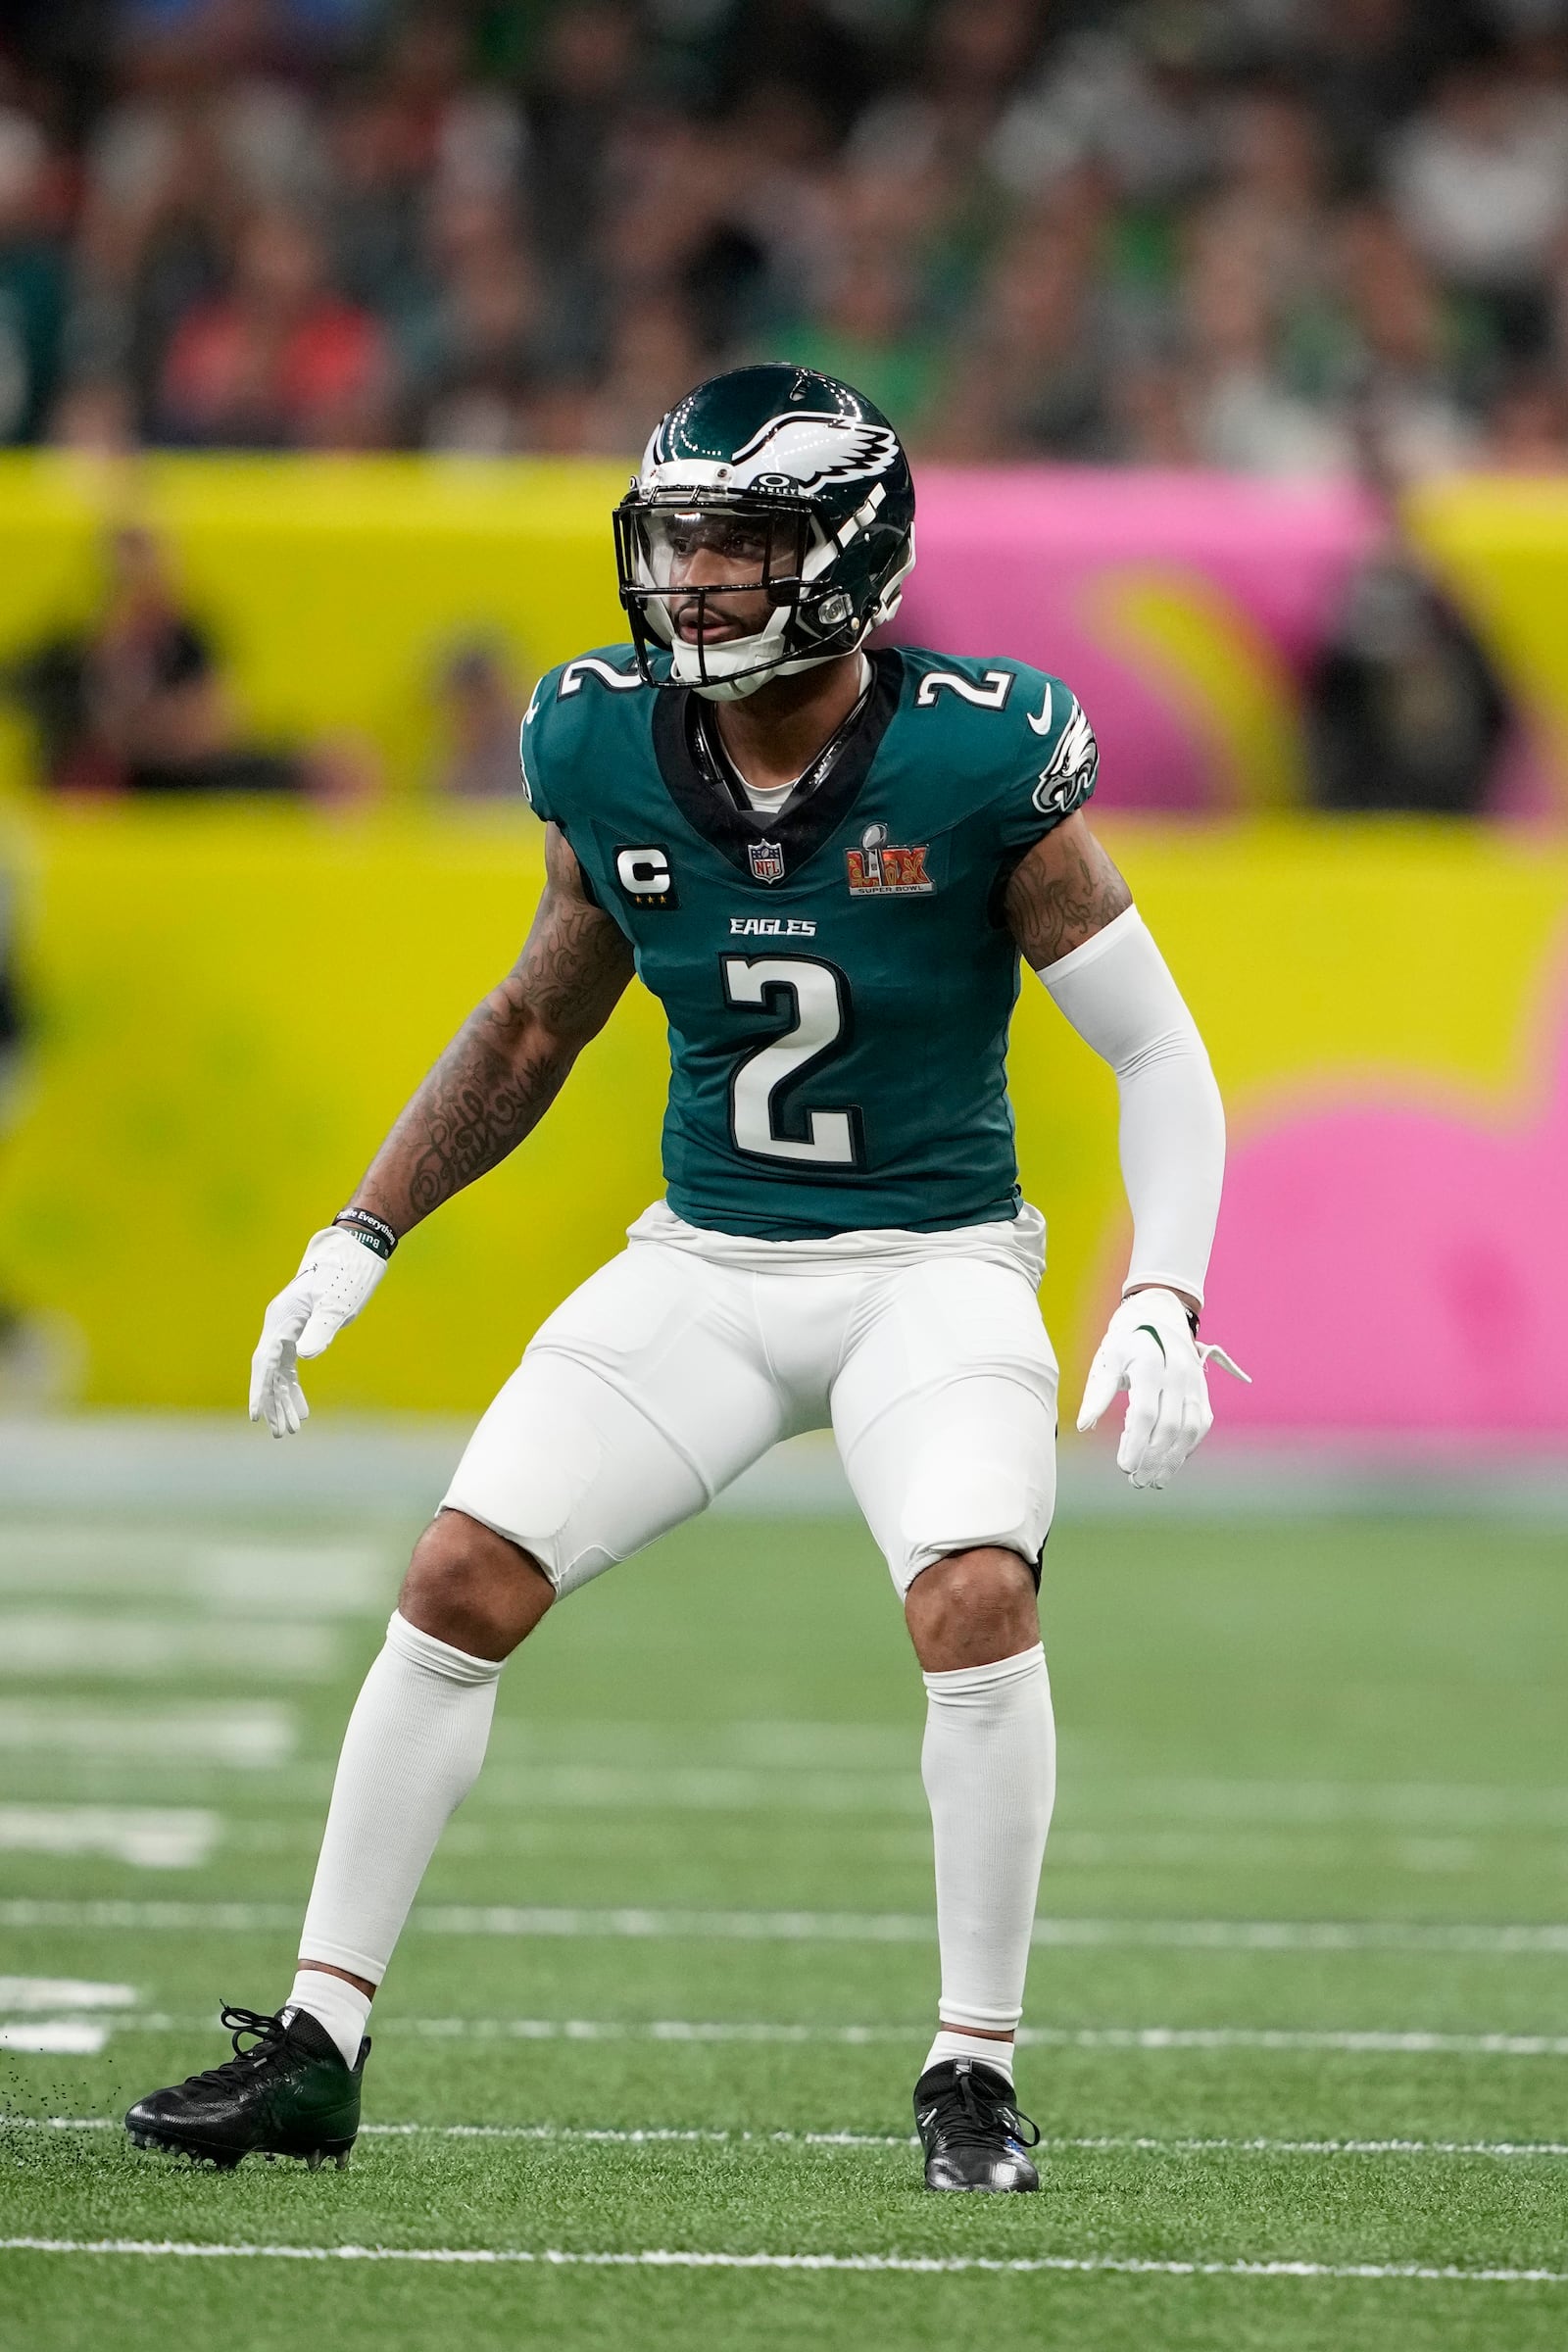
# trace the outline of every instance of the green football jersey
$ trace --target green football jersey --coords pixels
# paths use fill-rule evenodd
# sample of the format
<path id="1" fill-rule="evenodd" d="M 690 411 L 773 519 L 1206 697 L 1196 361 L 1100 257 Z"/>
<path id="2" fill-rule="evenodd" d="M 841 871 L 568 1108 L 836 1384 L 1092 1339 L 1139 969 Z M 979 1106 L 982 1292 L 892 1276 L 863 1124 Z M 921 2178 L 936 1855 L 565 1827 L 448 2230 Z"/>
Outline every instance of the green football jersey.
<path id="1" fill-rule="evenodd" d="M 810 1239 L 876 1227 L 933 1231 L 1012 1217 L 1020 1200 L 1004 1059 L 1020 961 L 1001 909 L 1006 879 L 1022 855 L 1093 793 L 1098 756 L 1087 718 L 1062 682 L 1016 662 L 958 659 L 907 648 L 878 651 L 862 710 L 779 812 L 755 815 L 712 750 L 711 722 L 688 690 L 643 685 L 625 645 L 569 661 L 541 679 L 522 727 L 523 778 L 533 808 L 566 836 L 592 897 L 631 941 L 638 973 L 667 1013 L 671 1066 L 662 1158 L 670 1208 L 696 1227 L 773 1240 Z"/>

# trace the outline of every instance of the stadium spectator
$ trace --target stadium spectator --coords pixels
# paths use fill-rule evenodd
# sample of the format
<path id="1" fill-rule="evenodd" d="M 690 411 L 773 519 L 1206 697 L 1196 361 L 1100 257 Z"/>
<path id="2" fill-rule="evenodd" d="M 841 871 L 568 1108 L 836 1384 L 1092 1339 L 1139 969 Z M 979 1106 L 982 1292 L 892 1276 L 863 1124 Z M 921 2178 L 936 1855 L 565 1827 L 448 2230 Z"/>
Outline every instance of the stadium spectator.
<path id="1" fill-rule="evenodd" d="M 1340 230 L 1338 280 L 1344 304 L 1345 363 L 1395 470 L 1402 477 L 1452 467 L 1472 456 L 1477 434 L 1472 403 L 1486 357 L 1480 337 L 1381 204 L 1370 204 L 1348 213 Z"/>
<path id="2" fill-rule="evenodd" d="M 1561 382 L 1549 368 L 1525 366 L 1514 372 L 1501 387 L 1492 409 L 1490 434 L 1485 451 L 1485 464 L 1496 470 L 1523 472 L 1556 472 L 1568 468 L 1568 402 Z"/>
<path id="3" fill-rule="evenodd" d="M 1112 358 L 1104 303 L 1094 276 L 1094 250 L 1099 228 L 1091 205 L 1064 204 L 1056 200 L 1040 218 L 1026 220 L 995 256 L 949 385 L 937 445 L 949 457 L 1096 459 L 1113 455 L 1105 395 Z"/>
<path id="4" fill-rule="evenodd" d="M 385 435 L 390 387 L 386 338 L 372 315 L 333 294 L 325 282 L 320 242 L 300 215 L 273 211 L 254 214 L 242 231 L 231 287 L 188 312 L 173 333 L 160 377 L 156 408 L 165 438 L 192 445 L 335 448 L 368 446 Z"/>
<path id="5" fill-rule="evenodd" d="M 1498 60 L 1485 59 L 1454 67 L 1443 77 L 1430 103 L 1392 142 L 1388 176 L 1396 208 L 1417 250 L 1446 277 L 1486 307 L 1500 342 L 1515 352 L 1535 352 L 1545 340 L 1545 273 L 1568 218 L 1568 101 L 1560 87 L 1526 84 Z"/>
<path id="6" fill-rule="evenodd" d="M 1404 811 L 1443 816 L 1472 815 L 1484 808 L 1511 715 L 1504 690 L 1473 628 L 1395 542 L 1360 571 L 1308 678 L 1306 711 L 1311 790 L 1318 805 L 1341 811 Z"/>
<path id="7" fill-rule="evenodd" d="M 511 199 L 499 194 L 466 194 L 450 188 L 429 207 L 422 251 L 428 290 L 423 305 L 407 304 L 400 336 L 404 396 L 416 424 L 412 436 L 429 448 L 500 455 L 528 446 L 527 401 L 546 368 L 547 326 L 543 296 L 532 255 L 516 233 Z"/>
<path id="8" fill-rule="evenodd" d="M 688 351 L 701 370 L 792 349 L 879 390 L 919 450 L 972 458 L 1167 459 L 1271 471 L 1352 465 L 1350 408 L 1375 397 L 1409 468 L 1447 466 L 1553 438 L 1524 424 L 1568 386 L 1568 14 L 1564 0 L 73 0 L 104 29 L 89 40 L 36 0 L 0 25 L 0 435 L 24 440 L 515 450 L 632 449 Z"/>
<path id="9" fill-rule="evenodd" d="M 455 647 L 444 663 L 437 679 L 437 699 L 445 728 L 445 741 L 435 775 L 438 792 L 453 800 L 520 799 L 522 792 L 517 741 L 526 699 L 514 689 L 502 649 L 487 641 L 477 640 Z"/>
<path id="10" fill-rule="evenodd" d="M 66 263 L 52 218 L 49 148 L 41 128 L 21 109 L 0 105 L 0 443 L 37 439 L 47 416 L 59 364 L 68 284 Z"/>
<path id="11" fill-rule="evenodd" d="M 109 575 L 105 601 L 85 631 L 54 638 L 12 666 L 4 683 L 34 723 L 46 779 L 60 790 L 158 795 L 292 790 L 306 781 L 302 764 L 291 757 L 243 744 L 208 633 L 180 603 L 157 541 L 141 527 L 114 531 L 107 545 Z"/>

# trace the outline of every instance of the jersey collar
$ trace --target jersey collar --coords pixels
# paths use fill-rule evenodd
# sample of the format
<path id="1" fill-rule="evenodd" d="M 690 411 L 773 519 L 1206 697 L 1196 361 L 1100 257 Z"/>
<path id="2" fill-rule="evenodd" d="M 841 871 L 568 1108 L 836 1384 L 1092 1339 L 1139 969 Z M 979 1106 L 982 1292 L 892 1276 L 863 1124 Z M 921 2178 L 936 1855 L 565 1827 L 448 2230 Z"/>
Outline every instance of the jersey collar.
<path id="1" fill-rule="evenodd" d="M 758 887 L 747 853 L 765 837 L 782 852 L 785 880 L 797 874 L 837 829 L 860 792 L 899 702 L 905 667 L 900 650 L 888 647 L 872 654 L 872 683 L 858 717 L 846 728 L 823 771 L 808 790 L 799 788 L 779 810 L 763 813 L 739 806 L 722 779 L 706 771 L 695 746 L 691 689 L 664 691 L 655 699 L 652 741 L 662 777 L 675 805 L 690 825 Z"/>

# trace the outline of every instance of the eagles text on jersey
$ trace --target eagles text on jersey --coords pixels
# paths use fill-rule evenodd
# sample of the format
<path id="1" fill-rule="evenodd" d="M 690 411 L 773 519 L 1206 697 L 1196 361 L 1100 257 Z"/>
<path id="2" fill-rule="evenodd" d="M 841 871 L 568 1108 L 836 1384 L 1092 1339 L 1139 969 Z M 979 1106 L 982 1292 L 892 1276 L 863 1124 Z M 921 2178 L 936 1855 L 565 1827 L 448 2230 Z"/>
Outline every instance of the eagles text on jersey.
<path id="1" fill-rule="evenodd" d="M 769 1239 L 808 1239 L 866 1228 L 937 1230 L 1011 1217 L 1020 1199 L 1004 1062 L 1020 963 L 1001 906 L 1006 879 L 1027 849 L 1091 797 L 1098 761 L 1094 733 L 1062 682 L 1018 662 L 957 659 L 906 648 L 875 653 L 870 696 L 823 775 L 765 818 L 755 815 L 706 758 L 691 692 L 643 685 L 630 646 L 601 648 L 545 675 L 522 726 L 523 774 L 531 806 L 570 842 L 590 894 L 632 942 L 639 974 L 668 1015 L 672 1069 L 662 1152 L 669 1206 L 696 1226 Z"/>

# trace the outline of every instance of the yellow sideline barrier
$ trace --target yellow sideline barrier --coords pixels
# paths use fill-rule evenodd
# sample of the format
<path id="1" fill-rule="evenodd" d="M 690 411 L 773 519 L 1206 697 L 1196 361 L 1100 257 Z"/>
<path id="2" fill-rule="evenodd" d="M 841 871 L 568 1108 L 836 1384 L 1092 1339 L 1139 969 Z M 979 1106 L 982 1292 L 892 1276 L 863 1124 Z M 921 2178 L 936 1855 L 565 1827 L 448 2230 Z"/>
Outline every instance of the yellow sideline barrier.
<path id="1" fill-rule="evenodd" d="M 338 1208 L 399 1104 L 473 1002 L 513 959 L 542 880 L 541 833 L 522 810 L 346 821 L 293 808 L 120 808 L 44 811 L 29 831 L 24 962 L 36 1030 L 19 1121 L 0 1143 L 0 1292 L 70 1318 L 84 1340 L 85 1396 L 94 1403 L 240 1409 L 262 1304 L 292 1271 L 307 1233 Z M 1506 836 L 1285 819 L 1223 832 L 1106 821 L 1101 828 L 1125 868 L 1209 1040 L 1239 1143 L 1295 1103 L 1377 1093 L 1387 1083 L 1501 1118 L 1536 1086 L 1568 899 L 1568 852 Z M 318 1407 L 475 1409 L 500 1383 L 542 1315 L 618 1245 L 624 1224 L 659 1193 L 658 1134 L 667 1060 L 659 1009 L 636 984 L 535 1139 L 409 1239 L 370 1312 L 313 1372 L 309 1392 Z M 1026 979 L 1012 1070 L 1025 1184 L 1052 1225 L 1045 1307 L 1074 1390 L 1126 1250 L 1115 1157 L 1113 1083 Z"/>
<path id="2" fill-rule="evenodd" d="M 350 739 L 374 747 L 394 796 L 415 791 L 429 778 L 438 744 L 437 675 L 447 655 L 465 640 L 499 641 L 521 682 L 586 647 L 623 635 L 610 545 L 610 511 L 628 479 L 625 465 L 531 461 L 498 464 L 406 458 L 152 457 L 123 466 L 48 454 L 0 455 L 0 663 L 89 616 L 102 595 L 104 531 L 113 524 L 146 523 L 166 546 L 181 598 L 214 633 L 248 731 L 274 740 Z M 18 787 L 27 775 L 27 741 L 14 714 L 0 716 L 0 786 Z"/>
<path id="3" fill-rule="evenodd" d="M 355 740 L 374 749 L 394 799 L 416 794 L 429 782 L 439 750 L 435 679 L 454 647 L 476 636 L 501 643 L 520 683 L 588 645 L 621 638 L 608 516 L 627 478 L 624 462 L 162 455 L 117 465 L 59 453 L 0 453 L 0 664 L 89 616 L 102 594 L 104 530 L 120 522 L 146 522 L 166 544 L 181 596 L 215 635 L 247 730 L 265 741 Z M 1568 481 L 1454 477 L 1419 489 L 1409 503 L 1410 527 L 1487 639 L 1564 776 L 1568 769 Z M 1229 646 L 1237 616 L 1201 578 L 1181 577 L 1140 590 L 1141 661 L 1174 658 L 1197 725 L 1216 728 L 1250 805 L 1264 809 L 1297 793 L 1300 768 L 1286 673 L 1256 646 Z M 20 791 L 28 775 L 28 741 L 17 714 L 0 704 L 0 791 Z"/>

